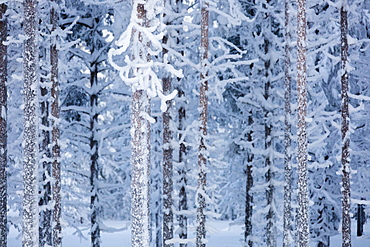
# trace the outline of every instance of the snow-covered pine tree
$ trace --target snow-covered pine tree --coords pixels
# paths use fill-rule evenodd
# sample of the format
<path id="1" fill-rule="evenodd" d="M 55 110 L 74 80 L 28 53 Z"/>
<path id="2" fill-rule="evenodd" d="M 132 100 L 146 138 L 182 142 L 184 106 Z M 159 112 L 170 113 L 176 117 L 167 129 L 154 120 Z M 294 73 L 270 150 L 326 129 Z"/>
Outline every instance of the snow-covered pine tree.
<path id="1" fill-rule="evenodd" d="M 0 106 L 1 110 L 0 121 L 0 246 L 7 246 L 7 196 L 7 170 L 6 172 L 7 164 L 7 84 L 7 51 L 7 47 L 4 43 L 7 37 L 7 22 L 5 14 L 6 14 L 7 6 L 4 2 L 0 6 Z"/>
<path id="2" fill-rule="evenodd" d="M 23 142 L 23 214 L 22 247 L 31 247 L 38 246 L 38 217 L 38 181 L 37 177 L 38 167 L 38 116 L 37 112 L 38 106 L 38 99 L 37 95 L 39 78 L 38 67 L 38 29 L 37 6 L 37 1 L 33 0 L 24 0 L 24 34 L 26 38 L 24 42 L 23 60 L 24 62 L 24 119 Z"/>
<path id="3" fill-rule="evenodd" d="M 306 70 L 307 72 L 306 63 L 306 29 L 307 25 L 306 16 L 306 0 L 297 0 L 297 6 L 298 10 L 297 17 L 297 50 L 298 54 L 297 65 L 297 73 L 298 109 L 297 113 L 298 117 L 297 134 L 298 152 L 297 150 L 298 168 L 298 203 L 297 226 L 298 235 L 297 244 L 300 247 L 309 247 L 309 223 L 308 200 L 308 180 L 307 157 L 307 144 L 306 121 L 307 97 L 307 88 L 306 77 L 307 79 Z"/>

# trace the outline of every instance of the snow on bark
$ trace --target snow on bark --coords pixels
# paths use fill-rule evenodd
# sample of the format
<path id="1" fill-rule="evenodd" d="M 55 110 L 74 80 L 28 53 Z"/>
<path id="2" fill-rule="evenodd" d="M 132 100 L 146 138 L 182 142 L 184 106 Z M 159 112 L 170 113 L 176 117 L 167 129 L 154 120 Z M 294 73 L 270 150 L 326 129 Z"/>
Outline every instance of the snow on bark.
<path id="1" fill-rule="evenodd" d="M 349 149 L 350 143 L 349 120 L 350 122 L 349 113 L 349 102 L 348 93 L 349 89 L 348 80 L 348 73 L 347 69 L 348 65 L 348 37 L 347 39 L 348 31 L 347 8 L 347 4 L 346 0 L 343 0 L 340 11 L 340 18 L 341 40 L 341 83 L 342 87 L 341 91 L 342 105 L 341 113 L 342 123 L 341 127 L 342 141 L 342 155 L 341 159 L 342 167 L 342 247 L 351 247 L 351 238 L 350 197 L 351 193 L 350 186 L 350 158 Z"/>
<path id="2" fill-rule="evenodd" d="M 179 163 L 181 166 L 179 172 L 180 177 L 178 182 L 180 186 L 179 193 L 179 200 L 178 205 L 179 213 L 178 212 L 179 231 L 178 229 L 180 239 L 187 239 L 187 216 L 185 212 L 188 210 L 187 187 L 187 167 L 185 158 L 186 154 L 186 146 L 184 142 L 180 142 L 179 147 Z M 182 133 L 185 129 L 184 123 L 186 118 L 186 110 L 184 106 L 185 105 L 181 105 L 178 111 L 178 120 L 179 140 L 182 140 Z M 178 93 L 178 98 L 180 102 L 184 102 L 183 101 L 185 97 L 185 92 L 179 88 Z M 187 243 L 180 243 L 180 247 L 187 247 Z"/>
<path id="3" fill-rule="evenodd" d="M 150 100 L 144 90 L 138 90 L 133 93 L 132 100 L 132 105 L 131 109 L 132 113 L 132 127 L 131 131 L 132 139 L 132 176 L 131 189 L 132 193 L 131 200 L 131 243 L 132 247 L 136 247 L 149 246 L 150 242 L 150 224 L 149 219 L 150 215 L 149 208 L 149 192 L 150 170 L 150 122 L 143 116 L 143 112 L 150 114 Z M 139 5 L 138 7 L 138 11 L 143 11 L 144 7 Z"/>
<path id="4" fill-rule="evenodd" d="M 200 141 L 198 149 L 198 175 L 197 198 L 197 217 L 196 240 L 196 247 L 206 247 L 206 229 L 205 225 L 206 221 L 206 217 L 205 213 L 206 207 L 206 200 L 205 196 L 206 192 L 206 177 L 207 151 L 206 143 L 208 112 L 208 83 L 207 79 L 208 75 L 208 61 L 209 39 L 208 33 L 209 27 L 209 4 L 208 0 L 201 0 L 201 38 L 200 49 L 201 53 L 200 55 L 201 65 L 199 99 L 200 119 Z"/>
<path id="5" fill-rule="evenodd" d="M 290 57 L 290 17 L 289 12 L 290 4 L 290 0 L 285 0 L 284 4 L 285 10 L 285 43 L 284 78 L 284 109 L 285 113 L 284 126 L 284 204 L 283 227 L 283 247 L 288 247 L 292 246 L 293 242 L 292 224 L 291 222 L 292 218 L 291 214 L 292 210 L 291 200 L 292 196 L 292 175 L 291 152 L 291 117 L 292 113 L 291 108 L 291 81 L 290 70 L 291 66 Z"/>
<path id="6" fill-rule="evenodd" d="M 4 3 L 0 5 L 0 106 L 1 110 L 0 121 L 0 246 L 7 246 L 7 174 L 6 170 L 7 164 L 7 89 L 6 85 L 7 79 L 7 46 L 2 42 L 6 41 L 7 33 L 7 24 L 5 14 L 7 7 Z"/>
<path id="7" fill-rule="evenodd" d="M 90 199 L 91 221 L 91 237 L 92 247 L 99 247 L 101 242 L 100 233 L 100 205 L 99 203 L 98 180 L 100 172 L 100 169 L 98 161 L 99 157 L 99 143 L 97 130 L 98 120 L 98 90 L 97 86 L 98 80 L 98 68 L 96 62 L 91 66 L 90 75 L 90 86 L 92 91 L 90 95 L 90 124 L 89 129 L 90 135 L 89 139 L 90 153 L 90 177 L 91 195 Z"/>
<path id="8" fill-rule="evenodd" d="M 306 0 L 298 0 L 297 4 L 298 10 L 298 20 L 297 32 L 298 36 L 297 45 L 298 56 L 297 63 L 297 73 L 298 109 L 298 119 L 297 132 L 298 152 L 297 156 L 298 162 L 298 203 L 297 226 L 298 236 L 297 243 L 298 247 L 309 247 L 309 222 L 308 199 L 308 187 L 307 150 L 306 116 L 307 102 L 307 97 L 306 52 Z"/>
<path id="9" fill-rule="evenodd" d="M 254 159 L 254 155 L 253 152 L 249 152 L 251 153 L 248 153 L 246 169 L 246 195 L 245 216 L 245 220 L 244 225 L 245 223 L 244 236 L 245 246 L 251 247 L 253 246 L 252 233 L 252 226 L 253 204 L 253 198 L 252 194 L 253 182 L 253 165 L 252 163 Z M 254 146 L 253 139 L 253 132 L 251 129 L 247 135 L 247 141 L 252 144 L 251 145 L 253 149 Z M 248 126 L 252 126 L 253 122 L 253 118 L 251 114 L 248 117 Z"/>
<path id="10" fill-rule="evenodd" d="M 172 133 L 170 125 L 171 121 L 171 117 L 170 113 L 172 104 L 172 101 L 167 101 L 167 105 L 166 110 L 162 115 L 163 121 L 163 247 L 171 247 L 175 245 L 172 243 L 166 243 L 167 240 L 173 239 L 173 201 L 172 197 L 173 189 L 173 149 L 171 145 L 172 137 Z M 172 85 L 170 76 L 166 76 L 162 79 L 163 85 L 163 91 L 164 95 L 171 94 Z M 168 38 L 167 35 L 163 38 L 163 43 L 166 43 Z M 167 50 L 163 48 L 163 56 L 167 55 Z"/>
<path id="11" fill-rule="evenodd" d="M 52 120 L 51 118 L 52 128 L 52 157 L 53 161 L 52 166 L 52 176 L 53 180 L 52 191 L 52 197 L 54 205 L 53 212 L 53 216 L 52 225 L 53 229 L 52 236 L 53 247 L 60 247 L 62 242 L 61 229 L 61 178 L 60 155 L 60 148 L 59 144 L 60 134 L 59 126 L 60 114 L 59 95 L 58 66 L 58 51 L 56 45 L 56 35 L 52 32 L 57 32 L 58 22 L 59 18 L 58 17 L 57 9 L 52 5 L 50 12 L 50 19 L 52 35 L 51 36 L 50 55 L 51 73 L 51 83 L 52 81 L 51 96 L 52 100 L 51 105 L 51 112 Z M 51 3 L 54 4 L 56 0 L 51 0 Z"/>
<path id="12" fill-rule="evenodd" d="M 37 0 L 24 0 L 24 32 L 26 39 L 24 43 L 23 61 L 24 65 L 24 115 L 23 150 L 23 212 L 22 247 L 33 247 L 38 246 L 38 221 L 38 182 L 37 178 L 38 156 L 38 118 L 37 114 L 38 104 L 37 92 L 38 86 L 38 35 Z"/>

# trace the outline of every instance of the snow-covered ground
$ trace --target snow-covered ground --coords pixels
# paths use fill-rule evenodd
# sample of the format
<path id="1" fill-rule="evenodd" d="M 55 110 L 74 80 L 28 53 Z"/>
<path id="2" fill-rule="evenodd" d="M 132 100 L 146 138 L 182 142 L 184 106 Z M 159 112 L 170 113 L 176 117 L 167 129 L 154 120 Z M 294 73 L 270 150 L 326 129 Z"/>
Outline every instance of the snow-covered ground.
<path id="1" fill-rule="evenodd" d="M 212 247 L 242 247 L 240 240 L 242 237 L 242 227 L 237 225 L 231 225 L 226 221 L 217 221 L 211 223 L 212 228 L 208 241 L 207 246 Z M 130 247 L 130 231 L 128 230 L 114 233 L 102 233 L 102 247 Z M 75 231 L 71 228 L 66 228 L 64 232 L 63 243 L 63 247 L 90 247 L 89 240 L 90 239 L 82 239 L 72 233 Z M 352 236 L 352 247 L 370 247 L 370 223 L 364 226 L 364 236 L 360 237 Z M 19 233 L 12 227 L 8 239 L 8 246 L 13 247 L 21 246 L 21 241 Z M 123 228 L 129 223 L 125 222 L 116 222 L 110 221 L 105 223 L 108 227 Z M 341 245 L 341 235 L 338 235 L 331 238 L 331 246 L 336 247 Z M 356 233 L 355 222 L 353 222 L 352 230 L 354 234 Z M 84 235 L 88 238 L 88 230 L 84 230 Z M 310 246 L 315 246 L 312 242 Z"/>

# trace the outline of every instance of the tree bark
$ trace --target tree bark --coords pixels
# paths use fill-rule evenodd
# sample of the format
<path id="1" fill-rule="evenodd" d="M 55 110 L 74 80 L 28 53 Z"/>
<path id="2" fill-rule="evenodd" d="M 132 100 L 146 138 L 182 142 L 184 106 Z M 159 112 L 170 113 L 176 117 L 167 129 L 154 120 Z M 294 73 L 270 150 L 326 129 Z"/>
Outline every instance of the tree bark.
<path id="1" fill-rule="evenodd" d="M 26 38 L 24 45 L 23 59 L 24 63 L 24 121 L 23 144 L 23 224 L 22 247 L 33 247 L 38 246 L 38 221 L 38 182 L 37 178 L 38 156 L 38 118 L 37 114 L 38 104 L 37 92 L 38 86 L 38 32 L 37 1 L 33 0 L 24 0 L 24 31 Z"/>
<path id="2" fill-rule="evenodd" d="M 60 118 L 59 93 L 58 68 L 58 53 L 56 45 L 56 36 L 52 33 L 58 28 L 58 20 L 59 20 L 57 11 L 53 5 L 50 11 L 50 21 L 51 25 L 52 37 L 50 48 L 51 79 L 52 86 L 51 91 L 51 112 L 52 134 L 51 138 L 52 144 L 52 160 L 53 158 L 52 169 L 53 184 L 52 189 L 52 198 L 54 203 L 53 214 L 53 219 L 52 223 L 53 229 L 52 236 L 53 234 L 53 247 L 60 247 L 62 239 L 61 234 L 61 178 L 60 155 L 60 148 L 59 144 L 60 134 L 59 127 L 58 123 Z M 56 0 L 51 0 L 51 3 L 54 4 Z"/>
<path id="3" fill-rule="evenodd" d="M 149 207 L 150 177 L 150 124 L 148 120 L 145 116 L 150 116 L 150 100 L 145 89 L 141 89 L 135 88 L 132 97 L 131 114 L 132 128 L 131 132 L 132 138 L 132 156 L 131 161 L 132 165 L 131 198 L 131 243 L 132 247 L 136 247 L 149 246 L 150 242 L 150 211 Z M 150 62 L 150 56 L 147 50 L 150 44 L 144 43 L 143 38 L 144 34 L 137 30 L 134 30 L 134 38 L 133 42 L 135 47 L 132 48 L 137 50 L 133 50 L 133 56 L 139 55 L 141 60 Z M 138 0 L 133 1 L 134 10 L 136 13 L 139 25 L 143 27 L 148 27 L 146 4 Z M 141 68 L 138 68 L 138 77 L 142 76 Z"/>
<path id="4" fill-rule="evenodd" d="M 307 79 L 306 70 L 306 25 L 307 27 L 306 18 L 306 0 L 298 0 L 298 19 L 297 32 L 298 36 L 297 45 L 298 54 L 297 65 L 297 73 L 298 109 L 298 123 L 297 127 L 298 147 L 298 210 L 297 221 L 298 241 L 297 243 L 298 247 L 309 247 L 309 222 L 308 199 L 308 180 L 307 157 L 307 145 L 306 122 L 307 96 L 307 86 L 306 77 Z"/>
<path id="5" fill-rule="evenodd" d="M 291 117 L 292 113 L 291 108 L 291 83 L 290 68 L 291 64 L 290 59 L 290 14 L 289 16 L 290 0 L 285 0 L 285 49 L 284 72 L 284 109 L 285 113 L 284 126 L 284 208 L 283 231 L 283 247 L 290 247 L 292 244 L 292 227 L 291 220 L 292 216 L 291 212 L 292 208 L 291 202 L 292 196 L 292 176 L 291 153 Z"/>
<path id="6" fill-rule="evenodd" d="M 98 186 L 99 170 L 99 166 L 98 162 L 99 156 L 98 148 L 99 148 L 97 136 L 97 129 L 98 113 L 97 109 L 98 105 L 98 96 L 96 90 L 93 89 L 97 87 L 98 73 L 98 69 L 96 64 L 92 64 L 91 67 L 92 69 L 90 73 L 90 85 L 92 89 L 92 92 L 90 96 L 90 127 L 89 129 L 91 134 L 90 139 L 90 176 L 91 196 L 90 200 L 91 220 L 91 239 L 92 247 L 99 247 L 101 242 L 100 235 L 100 211 Z"/>
<path id="7" fill-rule="evenodd" d="M 167 106 L 166 111 L 162 113 L 163 121 L 163 247 L 172 247 L 174 246 L 173 242 L 172 244 L 166 243 L 167 240 L 173 239 L 173 201 L 172 197 L 173 189 L 173 149 L 171 145 L 172 139 L 173 139 L 170 125 L 171 119 L 171 114 L 172 100 L 167 101 Z M 165 76 L 162 80 L 163 88 L 163 92 L 165 96 L 170 93 L 172 88 L 172 84 L 170 76 Z M 163 39 L 163 43 L 166 44 L 168 39 L 168 33 Z M 163 57 L 169 52 L 165 49 L 163 49 Z"/>
<path id="8" fill-rule="evenodd" d="M 252 171 L 253 167 L 252 163 L 254 158 L 254 154 L 251 150 L 250 152 L 247 156 L 247 163 L 245 172 L 246 174 L 246 198 L 245 219 L 245 229 L 244 236 L 245 246 L 251 247 L 253 246 L 253 242 L 251 238 L 252 234 L 252 229 L 253 201 L 252 191 L 253 183 L 253 176 Z M 247 140 L 254 148 L 253 137 L 252 139 L 253 133 L 253 131 L 250 131 L 247 135 Z M 248 117 L 248 126 L 252 126 L 253 122 L 252 113 L 251 111 Z"/>
<path id="9" fill-rule="evenodd" d="M 198 177 L 197 200 L 197 218 L 196 241 L 196 247 L 205 247 L 206 231 L 205 225 L 206 221 L 205 211 L 206 207 L 205 194 L 206 196 L 206 166 L 208 157 L 206 143 L 207 130 L 208 112 L 208 65 L 208 61 L 209 39 L 208 35 L 209 23 L 209 4 L 208 0 L 201 0 L 201 42 L 200 46 L 201 54 L 200 61 L 201 59 L 200 88 L 199 102 L 200 114 L 200 141 L 198 151 L 198 166 L 199 170 Z"/>
<path id="10" fill-rule="evenodd" d="M 4 4 L 0 4 L 0 106 L 1 110 L 0 121 L 0 246 L 7 246 L 7 174 L 6 170 L 7 164 L 7 88 L 6 84 L 7 80 L 7 46 L 2 42 L 6 41 L 7 33 L 7 23 L 5 15 L 7 9 L 7 5 L 3 3 Z"/>
<path id="11" fill-rule="evenodd" d="M 181 167 L 179 171 L 180 180 L 179 182 L 180 186 L 179 193 L 179 214 L 178 218 L 180 231 L 179 232 L 179 239 L 187 239 L 187 215 L 183 212 L 188 210 L 187 197 L 187 192 L 186 188 L 187 184 L 187 167 L 185 159 L 186 151 L 186 147 L 184 143 L 180 143 L 179 148 L 179 163 Z M 186 112 L 185 108 L 182 104 L 178 111 L 179 127 L 178 125 L 179 133 L 179 140 L 183 139 L 182 138 L 182 132 L 184 129 L 184 124 L 186 117 Z M 185 96 L 185 92 L 179 88 L 178 91 L 178 97 L 180 101 L 184 100 Z M 180 243 L 180 247 L 187 247 L 187 244 L 183 243 Z"/>
<path id="12" fill-rule="evenodd" d="M 348 105 L 349 105 L 348 90 L 349 92 L 347 64 L 348 66 L 348 41 L 347 37 L 348 33 L 347 6 L 347 2 L 343 0 L 340 12 L 341 43 L 341 83 L 342 87 L 341 92 L 342 103 L 341 112 L 342 124 L 341 128 L 342 140 L 342 155 L 341 159 L 342 167 L 342 232 L 342 247 L 351 247 L 351 229 L 350 206 L 350 197 L 351 193 L 350 186 L 350 156 L 349 152 L 350 142 L 349 121 L 350 121 Z"/>

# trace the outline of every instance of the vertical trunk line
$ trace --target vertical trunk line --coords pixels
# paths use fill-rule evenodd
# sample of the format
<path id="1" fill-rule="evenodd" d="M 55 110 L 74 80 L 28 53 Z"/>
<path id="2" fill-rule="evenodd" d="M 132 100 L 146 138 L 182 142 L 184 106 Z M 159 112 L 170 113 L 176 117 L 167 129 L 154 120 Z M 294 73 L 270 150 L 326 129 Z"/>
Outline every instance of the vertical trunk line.
<path id="1" fill-rule="evenodd" d="M 298 54 L 297 65 L 297 73 L 298 109 L 298 123 L 297 127 L 298 147 L 298 212 L 297 219 L 298 241 L 298 247 L 309 247 L 309 222 L 308 199 L 308 180 L 307 157 L 307 144 L 306 121 L 307 98 L 306 65 L 306 25 L 307 27 L 306 18 L 306 0 L 298 0 L 298 20 L 297 32 L 298 36 L 297 45 Z"/>
<path id="2" fill-rule="evenodd" d="M 52 104 L 51 102 L 52 130 L 52 156 L 53 160 L 52 167 L 52 175 L 53 179 L 52 194 L 54 205 L 52 219 L 53 217 L 52 224 L 52 237 L 53 247 L 60 247 L 62 239 L 61 238 L 61 180 L 60 154 L 60 150 L 59 141 L 60 137 L 59 122 L 60 117 L 59 94 L 58 67 L 58 53 L 56 45 L 57 40 L 53 33 L 57 29 L 58 25 L 58 15 L 57 11 L 53 5 L 50 11 L 50 22 L 52 26 L 51 31 L 52 38 L 50 48 L 51 79 L 52 85 L 51 92 Z M 55 4 L 55 0 L 50 0 L 51 4 Z"/>
<path id="3" fill-rule="evenodd" d="M 283 247 L 290 247 L 292 243 L 292 224 L 291 220 L 292 216 L 291 210 L 292 210 L 291 202 L 292 194 L 292 176 L 291 153 L 291 113 L 292 115 L 291 106 L 291 83 L 290 68 L 291 64 L 290 57 L 290 16 L 289 12 L 290 6 L 290 0 L 285 0 L 284 5 L 285 3 L 285 45 L 284 49 L 285 53 L 284 68 L 284 105 L 285 112 L 284 127 L 285 125 L 284 134 L 284 206 L 283 239 Z"/>
<path id="4" fill-rule="evenodd" d="M 200 142 L 198 152 L 198 163 L 199 171 L 198 175 L 197 208 L 197 219 L 196 242 L 196 247 L 205 247 L 206 230 L 205 226 L 206 220 L 205 212 L 206 208 L 205 193 L 206 195 L 206 176 L 207 152 L 206 142 L 208 113 L 208 94 L 207 96 L 208 88 L 208 61 L 209 39 L 208 35 L 209 23 L 209 4 L 208 0 L 201 0 L 201 42 L 200 47 L 201 53 L 200 94 L 199 98 L 200 114 Z"/>
<path id="5" fill-rule="evenodd" d="M 38 210 L 38 182 L 37 177 L 38 157 L 38 120 L 37 113 L 38 105 L 37 90 L 39 85 L 38 78 L 38 34 L 37 1 L 33 0 L 24 0 L 24 33 L 27 38 L 24 43 L 23 61 L 24 63 L 24 120 L 23 143 L 23 217 L 22 215 L 23 224 L 22 247 L 31 247 L 38 246 L 38 231 L 39 223 Z"/>
<path id="6" fill-rule="evenodd" d="M 0 4 L 0 106 L 1 110 L 0 121 L 0 246 L 7 246 L 7 174 L 6 170 L 7 164 L 7 89 L 6 85 L 7 79 L 7 46 L 2 43 L 6 40 L 7 34 L 7 23 L 5 15 L 7 9 L 7 5 L 3 3 L 4 4 Z"/>
<path id="7" fill-rule="evenodd" d="M 349 106 L 348 90 L 349 92 L 348 77 L 347 67 L 348 61 L 348 41 L 347 37 L 348 33 L 347 6 L 346 0 L 342 0 L 342 5 L 340 11 L 341 42 L 341 82 L 342 90 L 341 88 L 342 107 L 341 111 L 342 123 L 341 129 L 342 137 L 342 155 L 341 159 L 342 167 L 342 232 L 342 247 L 351 247 L 351 229 L 350 206 L 350 168 L 349 149 L 350 143 L 349 120 L 350 122 L 348 104 Z"/>

